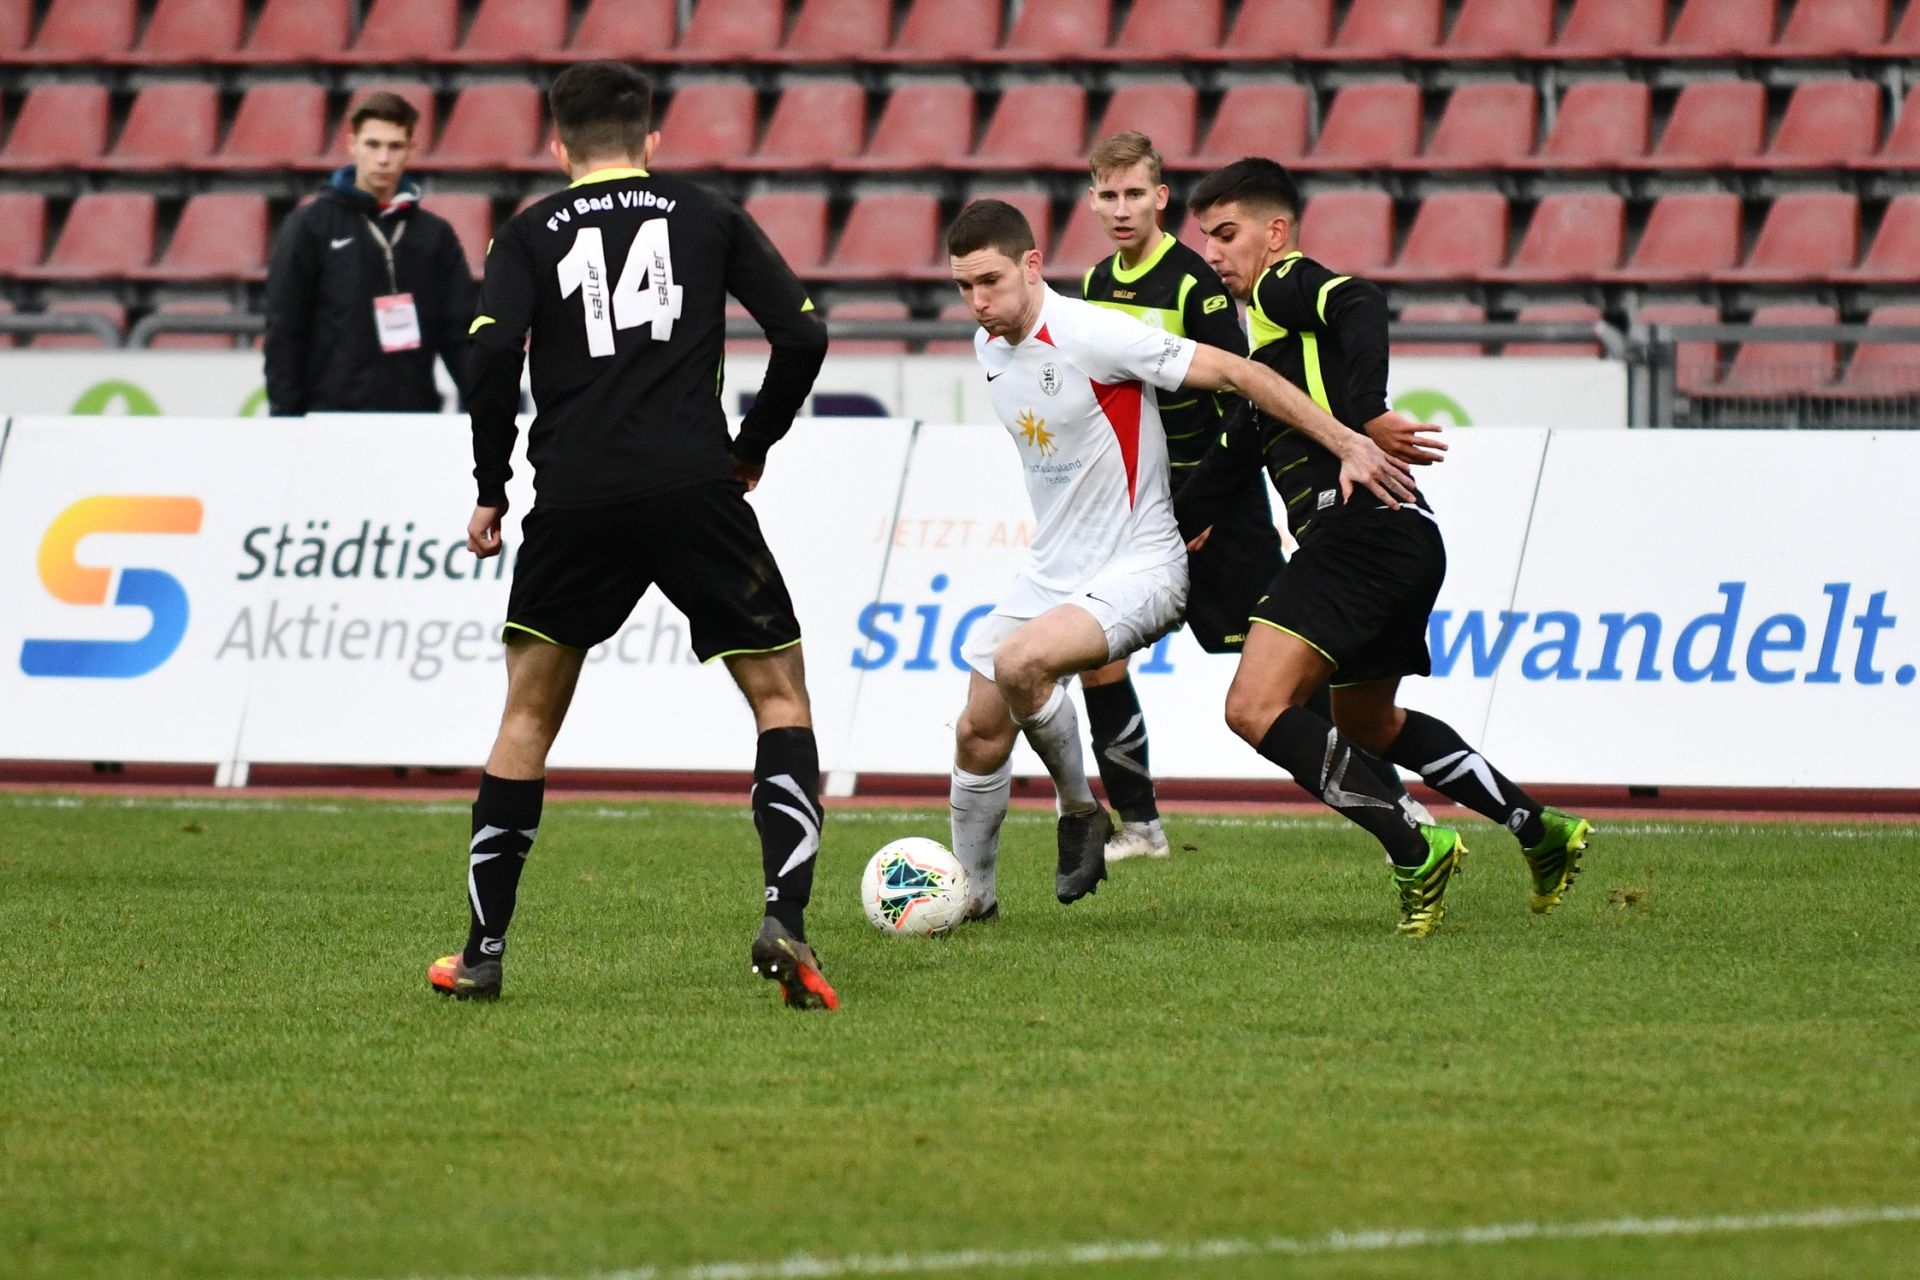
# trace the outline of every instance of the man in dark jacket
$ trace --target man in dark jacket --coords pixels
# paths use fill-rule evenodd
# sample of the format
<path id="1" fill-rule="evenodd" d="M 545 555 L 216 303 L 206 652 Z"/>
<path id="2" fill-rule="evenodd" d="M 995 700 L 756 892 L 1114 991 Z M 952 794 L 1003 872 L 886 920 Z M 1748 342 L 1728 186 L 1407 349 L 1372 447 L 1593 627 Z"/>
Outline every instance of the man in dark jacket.
<path id="1" fill-rule="evenodd" d="M 368 95 L 350 116 L 350 163 L 337 171 L 320 197 L 288 216 L 268 266 L 265 365 L 270 410 L 282 417 L 329 411 L 439 412 L 443 407 L 433 376 L 433 357 L 443 358 L 456 385 L 464 389 L 467 333 L 474 311 L 475 289 L 459 239 L 444 220 L 419 208 L 420 188 L 404 173 L 419 112 L 392 92 Z"/>

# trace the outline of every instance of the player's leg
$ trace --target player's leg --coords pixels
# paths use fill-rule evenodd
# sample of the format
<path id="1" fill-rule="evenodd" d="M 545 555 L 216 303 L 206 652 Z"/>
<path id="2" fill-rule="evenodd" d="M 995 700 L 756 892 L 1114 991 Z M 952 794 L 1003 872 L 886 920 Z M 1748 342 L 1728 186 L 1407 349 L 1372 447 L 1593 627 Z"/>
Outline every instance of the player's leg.
<path id="1" fill-rule="evenodd" d="M 1166 857 L 1170 849 L 1160 823 L 1150 766 L 1147 728 L 1129 671 L 1129 658 L 1124 658 L 1081 674 L 1080 681 L 1087 713 L 1096 766 L 1110 805 L 1119 814 L 1119 829 L 1104 853 L 1108 862 L 1139 856 Z"/>
<path id="2" fill-rule="evenodd" d="M 997 917 L 997 865 L 999 833 L 1009 806 L 1011 783 L 1011 753 L 1018 732 L 998 687 L 978 670 L 970 672 L 967 702 L 956 725 L 955 761 L 950 786 L 950 827 L 953 851 L 967 872 L 969 897 L 965 918 L 971 920 Z"/>
<path id="3" fill-rule="evenodd" d="M 1338 689 L 1335 693 L 1336 718 L 1343 730 L 1388 760 L 1416 771 L 1437 792 L 1505 827 L 1519 839 L 1533 881 L 1531 910 L 1544 914 L 1552 911 L 1576 878 L 1592 827 L 1585 819 L 1543 806 L 1499 771 L 1445 722 L 1419 711 L 1402 708 L 1395 703 L 1396 681 Z"/>

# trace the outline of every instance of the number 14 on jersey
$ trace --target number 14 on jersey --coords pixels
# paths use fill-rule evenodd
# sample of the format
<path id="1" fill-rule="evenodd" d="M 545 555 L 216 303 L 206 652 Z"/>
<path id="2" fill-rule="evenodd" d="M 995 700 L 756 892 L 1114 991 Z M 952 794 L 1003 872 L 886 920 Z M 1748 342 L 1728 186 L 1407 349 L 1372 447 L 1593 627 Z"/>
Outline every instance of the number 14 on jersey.
<path id="1" fill-rule="evenodd" d="M 665 341 L 671 338 L 674 321 L 682 314 L 683 288 L 674 282 L 667 219 L 655 218 L 642 223 L 629 248 L 617 282 L 608 291 L 608 273 L 602 230 L 596 227 L 581 227 L 569 252 L 556 264 L 562 299 L 581 292 L 590 356 L 599 357 L 615 355 L 615 330 L 628 330 L 650 322 L 652 340 Z"/>

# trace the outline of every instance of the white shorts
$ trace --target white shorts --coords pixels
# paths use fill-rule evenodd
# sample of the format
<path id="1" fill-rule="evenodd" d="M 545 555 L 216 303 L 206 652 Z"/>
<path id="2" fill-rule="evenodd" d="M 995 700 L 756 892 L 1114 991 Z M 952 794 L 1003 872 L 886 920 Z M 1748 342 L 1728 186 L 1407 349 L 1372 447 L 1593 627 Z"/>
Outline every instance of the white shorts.
<path id="1" fill-rule="evenodd" d="M 962 657 L 970 667 L 988 679 L 993 679 L 993 655 L 1001 643 L 1023 624 L 1060 605 L 1071 604 L 1091 614 L 1100 625 L 1108 643 L 1108 663 L 1150 645 L 1172 630 L 1184 614 L 1188 595 L 1188 568 L 1185 559 L 1145 569 L 1109 567 L 1077 592 L 1064 592 L 1040 586 L 1023 577 L 1016 577 L 994 611 L 973 624 L 962 646 Z"/>

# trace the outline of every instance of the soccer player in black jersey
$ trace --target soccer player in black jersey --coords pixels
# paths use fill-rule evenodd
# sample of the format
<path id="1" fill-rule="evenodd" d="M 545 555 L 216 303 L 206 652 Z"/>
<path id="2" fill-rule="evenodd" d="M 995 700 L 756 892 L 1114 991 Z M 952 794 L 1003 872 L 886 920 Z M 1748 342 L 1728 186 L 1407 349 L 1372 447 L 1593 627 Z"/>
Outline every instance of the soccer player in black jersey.
<path id="1" fill-rule="evenodd" d="M 472 338 L 470 408 L 479 501 L 468 526 L 468 547 L 479 557 L 498 555 L 524 350 L 531 335 L 531 389 L 537 413 L 527 437 L 537 501 L 524 520 L 506 619 L 508 700 L 471 817 L 468 943 L 429 968 L 432 987 L 451 996 L 494 998 L 520 875 L 540 821 L 547 754 L 561 726 L 587 651 L 614 634 L 644 592 L 655 583 L 689 618 L 695 654 L 724 661 L 753 710 L 759 734 L 751 802 L 763 859 L 765 916 L 750 950 L 755 971 L 778 983 L 790 1008 L 837 1006 L 803 930 L 823 815 L 797 620 L 781 576 L 745 496 L 811 390 L 828 341 L 803 287 L 759 228 L 736 205 L 687 181 L 647 173 L 653 146 L 650 84 L 638 70 L 616 62 L 587 62 L 564 70 L 550 89 L 556 157 L 573 183 L 502 224 L 490 249 Z M 731 443 L 718 390 L 727 294 L 740 300 L 768 335 L 773 353 L 759 395 Z"/>
<path id="2" fill-rule="evenodd" d="M 1425 823 L 1354 752 L 1355 745 L 1418 772 L 1435 790 L 1505 826 L 1518 837 L 1532 877 L 1532 910 L 1552 912 L 1577 874 L 1592 826 L 1582 818 L 1544 807 L 1502 775 L 1447 724 L 1396 704 L 1400 679 L 1430 674 L 1426 621 L 1445 574 L 1445 551 L 1437 521 L 1423 496 L 1393 503 L 1350 483 L 1333 453 L 1284 424 L 1258 412 L 1234 421 L 1175 499 L 1183 533 L 1200 540 L 1224 497 L 1264 465 L 1282 498 L 1299 549 L 1257 603 L 1225 709 L 1232 730 L 1309 791 L 1378 838 L 1388 852 L 1400 901 L 1400 932 L 1424 937 L 1444 916 L 1444 893 L 1466 850 L 1457 830 Z M 1273 161 L 1247 158 L 1206 176 L 1189 198 L 1207 238 L 1205 256 L 1230 290 L 1250 303 L 1252 358 L 1302 387 L 1331 415 L 1355 432 L 1386 411 L 1386 303 L 1376 286 L 1322 267 L 1297 249 L 1300 199 L 1289 174 Z M 1303 705 L 1314 688 L 1333 683 L 1333 724 Z"/>
<path id="3" fill-rule="evenodd" d="M 1171 194 L 1162 179 L 1162 159 L 1147 136 L 1126 130 L 1101 141 L 1090 154 L 1090 204 L 1116 250 L 1087 271 L 1081 288 L 1086 300 L 1127 313 L 1152 326 L 1244 357 L 1248 343 L 1233 299 L 1211 265 L 1160 225 Z M 1284 557 L 1262 475 L 1256 469 L 1221 503 L 1210 540 L 1189 557 L 1190 593 L 1184 620 L 1204 652 L 1237 654 L 1246 637 L 1249 614 Z M 1139 856 L 1167 857 L 1170 850 L 1157 809 L 1146 725 L 1125 659 L 1080 676 L 1099 774 L 1121 823 L 1105 854 L 1108 862 Z M 1194 392 L 1162 405 L 1174 493 L 1220 434 L 1226 415 L 1243 411 L 1239 398 Z M 1438 456 L 1412 435 L 1416 425 L 1386 414 L 1373 435 L 1382 449 L 1417 464 Z M 1316 689 L 1308 704 L 1330 716 L 1326 692 Z M 1395 785 L 1398 776 L 1381 768 Z"/>

